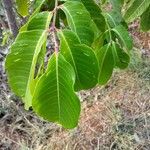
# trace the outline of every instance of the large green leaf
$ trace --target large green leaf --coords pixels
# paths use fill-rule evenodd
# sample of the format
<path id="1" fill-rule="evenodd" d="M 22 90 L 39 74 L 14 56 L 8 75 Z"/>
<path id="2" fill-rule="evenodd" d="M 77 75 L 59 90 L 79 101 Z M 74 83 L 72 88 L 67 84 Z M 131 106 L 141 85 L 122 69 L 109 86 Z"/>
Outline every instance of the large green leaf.
<path id="1" fill-rule="evenodd" d="M 131 37 L 125 27 L 121 25 L 119 25 L 112 29 L 112 30 L 115 34 L 115 35 L 118 39 L 120 44 L 123 44 L 121 45 L 127 49 L 127 50 L 131 50 L 133 46 L 133 42 Z"/>
<path id="2" fill-rule="evenodd" d="M 115 66 L 115 62 L 114 62 L 112 49 L 111 44 L 106 44 L 108 45 L 104 45 L 99 51 L 97 56 L 99 61 L 99 65 L 100 69 L 99 74 L 98 81 L 100 85 L 106 84 L 110 78 L 112 74 L 114 66 Z"/>
<path id="3" fill-rule="evenodd" d="M 93 87 L 97 84 L 98 80 L 97 81 L 98 73 L 98 62 L 95 55 L 94 51 L 89 47 L 85 45 L 80 43 L 80 41 L 75 33 L 69 30 L 59 31 L 60 45 L 60 50 L 63 55 L 68 62 L 72 65 L 75 71 L 76 75 L 75 90 L 79 90 L 88 89 Z"/>
<path id="4" fill-rule="evenodd" d="M 125 69 L 127 66 L 128 68 L 128 66 L 130 59 L 129 55 L 122 49 L 119 47 L 119 45 L 114 42 L 113 41 L 112 46 L 113 53 L 115 64 L 115 66 L 121 69 Z"/>
<path id="5" fill-rule="evenodd" d="M 141 19 L 141 24 L 140 22 L 141 26 L 141 29 L 144 31 L 149 31 L 150 29 L 150 5 L 147 10 L 142 14 Z"/>
<path id="6" fill-rule="evenodd" d="M 91 46 L 92 43 L 94 39 L 94 33 L 92 27 L 91 29 L 92 21 L 90 15 L 82 3 L 77 1 L 68 1 L 60 8 L 63 10 L 66 15 L 68 22 L 68 24 L 72 31 L 76 32 L 80 39 L 82 43 L 86 44 L 87 45 Z"/>
<path id="7" fill-rule="evenodd" d="M 127 10 L 124 16 L 124 17 L 127 22 L 131 22 L 132 21 L 136 18 L 142 15 L 143 13 L 144 12 L 145 12 L 147 8 L 148 8 L 150 4 L 150 0 L 134 0 L 134 2 L 132 4 Z"/>
<path id="8" fill-rule="evenodd" d="M 67 62 L 61 54 L 56 54 L 54 53 L 49 61 L 48 67 L 46 72 L 40 79 L 37 84 L 33 98 L 33 108 L 37 114 L 41 116 L 45 119 L 49 121 L 56 122 L 62 125 L 66 128 L 73 128 L 77 125 L 80 112 L 80 102 L 77 96 L 74 91 L 75 74 L 73 69 L 71 65 Z"/>
<path id="9" fill-rule="evenodd" d="M 28 5 L 29 1 L 30 0 L 16 0 L 17 7 L 18 13 L 22 16 L 26 16 L 30 13 L 28 13 L 29 10 L 28 9 L 29 5 L 28 7 L 29 3 Z"/>
<path id="10" fill-rule="evenodd" d="M 28 26 L 32 30 L 24 32 L 19 33 L 19 34 L 14 43 L 11 47 L 11 51 L 8 55 L 6 59 L 6 67 L 8 74 L 8 78 L 10 85 L 12 89 L 18 96 L 22 97 L 25 104 L 26 109 L 31 106 L 31 102 L 32 94 L 30 89 L 30 85 L 32 81 L 34 78 L 35 68 L 38 56 L 41 50 L 41 48 L 46 39 L 47 31 L 48 25 L 49 27 L 49 22 L 52 16 L 52 14 L 48 12 L 45 12 L 37 15 L 35 19 L 34 17 L 31 21 Z M 44 23 L 44 25 L 39 25 L 38 23 L 38 19 L 39 19 L 39 23 Z M 35 23 L 34 19 L 37 21 Z M 43 19 L 43 21 L 40 20 Z"/>

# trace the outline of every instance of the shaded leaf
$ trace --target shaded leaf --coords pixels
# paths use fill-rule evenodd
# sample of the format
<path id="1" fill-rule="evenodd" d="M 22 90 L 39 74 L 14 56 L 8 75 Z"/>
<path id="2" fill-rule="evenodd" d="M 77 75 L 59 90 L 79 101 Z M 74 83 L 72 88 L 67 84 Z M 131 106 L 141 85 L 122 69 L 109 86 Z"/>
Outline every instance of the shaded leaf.
<path id="1" fill-rule="evenodd" d="M 75 71 L 76 75 L 75 89 L 78 90 L 88 89 L 93 87 L 97 84 L 98 68 L 98 63 L 95 54 L 91 48 L 83 44 L 80 44 L 80 40 L 79 40 L 77 35 L 73 32 L 69 30 L 65 30 L 61 32 L 59 32 L 59 36 L 61 44 L 60 49 L 61 52 L 65 58 L 73 67 Z"/>
<path id="2" fill-rule="evenodd" d="M 145 30 L 145 32 L 150 30 L 150 5 L 147 10 L 142 14 L 141 19 L 141 24 L 140 22 L 141 28 L 144 32 Z"/>
<path id="3" fill-rule="evenodd" d="M 98 58 L 100 70 L 99 73 L 98 81 L 100 85 L 103 85 L 107 83 L 110 78 L 112 74 L 115 63 L 113 58 L 113 54 L 111 44 L 106 44 L 108 45 L 104 45 L 99 51 L 97 56 Z"/>
<path id="4" fill-rule="evenodd" d="M 119 47 L 119 45 L 114 42 L 113 41 L 112 46 L 113 53 L 115 64 L 115 66 L 121 69 L 126 69 L 124 68 L 128 67 L 129 61 L 130 63 L 130 58 L 128 54 L 125 52 L 124 51 L 124 50 Z"/>
<path id="5" fill-rule="evenodd" d="M 125 27 L 127 28 L 127 25 L 124 20 L 120 12 L 119 14 L 117 11 L 112 11 L 110 12 L 105 14 L 105 15 L 107 18 L 109 24 L 111 28 L 115 28 L 113 27 L 120 25 L 121 24 Z"/>

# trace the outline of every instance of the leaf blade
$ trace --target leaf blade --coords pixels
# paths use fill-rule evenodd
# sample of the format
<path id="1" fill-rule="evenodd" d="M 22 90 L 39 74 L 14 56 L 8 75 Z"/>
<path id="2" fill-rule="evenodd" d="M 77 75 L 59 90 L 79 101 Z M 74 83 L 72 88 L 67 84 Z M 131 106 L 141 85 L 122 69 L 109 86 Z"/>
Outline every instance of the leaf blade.
<path id="1" fill-rule="evenodd" d="M 30 2 L 27 0 L 16 0 L 16 1 L 18 12 L 21 16 L 25 17 L 25 16 L 29 15 L 28 9 L 29 9 L 28 3 Z"/>
<path id="2" fill-rule="evenodd" d="M 112 74 L 114 66 L 114 61 L 113 56 L 112 49 L 110 44 L 107 44 L 103 46 L 99 51 L 97 55 L 99 61 L 99 65 L 100 69 L 98 80 L 99 84 L 102 85 L 106 84 L 110 78 Z"/>
<path id="3" fill-rule="evenodd" d="M 6 68 L 10 85 L 13 91 L 19 96 L 23 98 L 25 104 L 25 108 L 27 109 L 31 106 L 31 102 L 32 94 L 30 88 L 30 84 L 34 78 L 34 75 L 36 63 L 38 56 L 41 50 L 41 48 L 46 39 L 47 32 L 46 29 L 41 28 L 41 29 L 36 26 L 37 25 L 31 24 L 31 26 L 35 26 L 35 30 L 32 30 L 19 33 L 19 34 L 11 48 L 11 52 L 7 55 L 6 62 Z M 46 28 L 48 23 L 47 19 L 51 19 L 52 14 L 48 12 L 42 14 L 48 17 L 44 18 L 45 26 Z"/>
<path id="4" fill-rule="evenodd" d="M 150 1 L 148 0 L 134 0 L 134 1 L 128 9 L 125 14 L 124 17 L 127 22 L 131 22 L 136 18 L 142 15 L 145 10 L 146 12 L 146 10 L 149 6 L 150 5 Z"/>
<path id="5" fill-rule="evenodd" d="M 150 5 L 147 10 L 141 15 L 141 22 L 140 20 L 141 29 L 145 32 L 150 30 Z"/>
<path id="6" fill-rule="evenodd" d="M 122 43 L 123 47 L 125 47 L 128 51 L 132 49 L 133 45 L 133 42 L 131 37 L 128 32 L 125 28 L 124 26 L 120 25 L 117 26 L 111 30 L 115 33 L 115 34 L 119 41 Z"/>
<path id="7" fill-rule="evenodd" d="M 65 2 L 61 8 L 64 12 L 66 15 L 68 22 L 68 24 L 72 31 L 76 32 L 80 39 L 82 43 L 83 43 L 90 46 L 92 43 L 94 39 L 94 33 L 91 27 L 92 22 L 91 19 L 90 15 L 82 3 L 77 1 L 69 1 Z"/>
<path id="8" fill-rule="evenodd" d="M 80 102 L 78 98 L 74 92 L 73 87 L 75 80 L 75 76 L 73 68 L 71 66 L 64 58 L 61 54 L 53 54 L 49 62 L 47 71 L 46 72 L 41 78 L 37 84 L 34 95 L 32 106 L 33 104 L 33 109 L 41 116 L 45 119 L 49 121 L 56 122 L 62 125 L 66 128 L 73 128 L 77 125 L 79 117 L 80 111 Z"/>
<path id="9" fill-rule="evenodd" d="M 114 42 L 113 41 L 112 46 L 113 53 L 115 64 L 115 66 L 121 69 L 123 69 L 127 68 L 130 61 L 130 59 L 129 55 L 125 52 L 124 51 L 124 50 L 119 47 L 119 45 Z"/>
<path id="10" fill-rule="evenodd" d="M 81 44 L 77 36 L 74 32 L 68 30 L 64 30 L 61 32 L 59 32 L 60 45 L 60 51 L 68 62 L 72 65 L 75 71 L 76 75 L 75 89 L 78 90 L 88 89 L 93 87 L 97 84 L 98 68 L 98 62 L 96 58 L 96 56 L 92 49 L 85 45 Z"/>

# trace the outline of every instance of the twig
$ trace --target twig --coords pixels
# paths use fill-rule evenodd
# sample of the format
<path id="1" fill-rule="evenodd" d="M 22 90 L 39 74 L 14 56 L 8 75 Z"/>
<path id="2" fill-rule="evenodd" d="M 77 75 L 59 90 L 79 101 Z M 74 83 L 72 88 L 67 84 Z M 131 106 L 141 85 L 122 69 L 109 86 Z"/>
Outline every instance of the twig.
<path id="1" fill-rule="evenodd" d="M 54 45 L 55 53 L 58 53 L 59 49 L 59 46 L 57 40 L 56 33 L 56 29 L 55 25 L 56 21 L 57 12 L 58 0 L 55 0 L 55 6 L 54 13 L 53 20 L 51 28 L 50 32 L 51 31 L 52 32 L 53 42 L 54 40 Z"/>

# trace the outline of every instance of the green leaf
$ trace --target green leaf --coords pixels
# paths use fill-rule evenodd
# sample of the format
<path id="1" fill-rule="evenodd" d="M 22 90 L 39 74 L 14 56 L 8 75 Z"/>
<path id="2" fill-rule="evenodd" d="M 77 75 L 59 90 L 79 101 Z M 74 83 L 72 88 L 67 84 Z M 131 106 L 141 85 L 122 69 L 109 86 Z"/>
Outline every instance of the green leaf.
<path id="1" fill-rule="evenodd" d="M 27 28 L 28 32 L 30 30 L 45 30 L 49 28 L 50 21 L 52 16 L 52 14 L 47 12 L 47 11 L 43 12 L 37 14 L 30 20 L 28 25 Z"/>
<path id="2" fill-rule="evenodd" d="M 123 47 L 124 47 L 128 50 L 131 50 L 133 46 L 133 42 L 131 37 L 125 27 L 121 25 L 119 25 L 112 29 L 112 31 L 116 34 L 114 35 L 118 38 L 119 42 L 120 43 L 121 43 Z"/>
<path id="3" fill-rule="evenodd" d="M 40 24 L 33 24 L 34 20 L 34 17 L 32 21 L 31 19 L 31 25 L 29 22 L 29 28 L 32 29 L 32 30 L 19 33 L 14 43 L 11 47 L 11 52 L 7 55 L 6 62 L 6 69 L 8 74 L 8 78 L 10 85 L 12 89 L 18 96 L 22 97 L 25 104 L 26 109 L 28 109 L 31 105 L 32 94 L 30 89 L 30 85 L 34 78 L 35 68 L 38 56 L 41 50 L 41 48 L 46 39 L 47 34 L 47 30 L 52 14 L 48 12 L 44 12 L 36 15 L 41 17 L 38 18 L 40 22 L 44 23 L 44 26 L 38 25 Z M 37 17 L 36 19 L 36 23 L 38 22 Z M 40 20 L 43 19 L 43 21 Z"/>
<path id="4" fill-rule="evenodd" d="M 60 50 L 63 55 L 68 62 L 72 65 L 75 71 L 76 75 L 75 89 L 78 90 L 88 89 L 93 87 L 97 84 L 98 70 L 98 62 L 96 58 L 96 56 L 93 50 L 89 47 L 85 45 L 80 43 L 80 41 L 75 33 L 69 30 L 59 31 L 59 36 L 61 44 L 60 46 Z"/>
<path id="5" fill-rule="evenodd" d="M 123 17 L 122 16 L 122 12 L 121 14 L 122 7 L 124 3 L 124 0 L 118 0 L 120 1 L 116 0 L 109 0 L 112 5 L 112 9 L 113 8 L 110 12 L 106 13 L 106 16 L 111 27 L 114 27 L 120 24 L 125 24 L 124 21 Z"/>
<path id="6" fill-rule="evenodd" d="M 87 10 L 90 14 L 92 20 L 93 20 L 97 27 L 101 32 L 104 32 L 105 30 L 105 20 L 102 14 L 101 15 L 102 12 L 100 8 L 95 2 L 94 0 L 80 0 L 83 4 Z"/>
<path id="7" fill-rule="evenodd" d="M 28 7 L 29 0 L 16 0 L 17 8 L 19 14 L 24 17 L 28 15 L 29 15 L 28 11 L 29 7 L 28 9 L 29 5 Z"/>
<path id="8" fill-rule="evenodd" d="M 129 61 L 130 63 L 130 58 L 128 54 L 122 49 L 119 47 L 119 45 L 114 42 L 113 41 L 112 46 L 113 53 L 115 64 L 115 66 L 121 69 L 126 69 L 124 68 L 128 67 Z"/>
<path id="9" fill-rule="evenodd" d="M 37 114 L 41 116 L 45 119 L 52 122 L 56 122 L 62 125 L 63 127 L 68 128 L 72 128 L 76 127 L 78 122 L 80 111 L 80 102 L 77 96 L 74 91 L 75 74 L 73 69 L 71 65 L 67 62 L 61 54 L 53 54 L 50 60 L 49 61 L 48 68 L 46 72 L 40 79 L 37 84 L 34 95 L 32 104 L 34 109 Z"/>
<path id="10" fill-rule="evenodd" d="M 98 80 L 99 84 L 102 85 L 106 84 L 110 78 L 112 74 L 115 63 L 113 58 L 113 54 L 111 44 L 106 44 L 108 45 L 104 45 L 99 51 L 97 56 L 99 61 L 99 66 L 100 68 Z"/>
<path id="11" fill-rule="evenodd" d="M 29 18 L 27 23 L 22 26 L 19 30 L 21 32 L 26 31 L 29 23 L 34 17 L 37 13 L 38 15 L 39 10 L 40 12 L 41 7 L 45 1 L 45 0 L 40 1 L 42 0 L 38 1 L 40 0 L 36 1 L 37 5 L 36 4 L 37 7 L 30 17 Z"/>
<path id="12" fill-rule="evenodd" d="M 127 25 L 122 16 L 120 12 L 119 14 L 117 11 L 112 11 L 108 13 L 105 13 L 105 15 L 111 28 L 114 28 L 116 26 L 120 25 L 120 24 L 124 26 L 125 27 L 127 27 Z"/>
<path id="13" fill-rule="evenodd" d="M 132 4 L 127 10 L 124 16 L 124 17 L 127 22 L 131 22 L 136 18 L 142 15 L 143 13 L 144 12 L 145 12 L 147 8 L 148 8 L 150 4 L 150 0 L 134 0 L 134 2 Z"/>
<path id="14" fill-rule="evenodd" d="M 94 41 L 92 45 L 93 51 L 94 49 L 94 51 L 96 55 L 99 50 L 104 44 L 105 37 L 105 33 L 101 34 L 94 40 Z"/>
<path id="15" fill-rule="evenodd" d="M 82 43 L 86 44 L 87 45 L 91 46 L 92 43 L 94 39 L 94 33 L 91 27 L 92 21 L 90 15 L 82 3 L 77 1 L 67 1 L 66 4 L 65 2 L 61 8 L 64 12 L 66 15 L 68 22 L 68 24 L 72 31 L 76 32 L 80 39 Z"/>
<path id="16" fill-rule="evenodd" d="M 140 26 L 141 24 L 141 29 L 145 32 L 150 30 L 150 5 L 147 10 L 142 14 L 141 19 Z"/>

